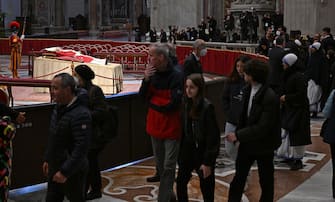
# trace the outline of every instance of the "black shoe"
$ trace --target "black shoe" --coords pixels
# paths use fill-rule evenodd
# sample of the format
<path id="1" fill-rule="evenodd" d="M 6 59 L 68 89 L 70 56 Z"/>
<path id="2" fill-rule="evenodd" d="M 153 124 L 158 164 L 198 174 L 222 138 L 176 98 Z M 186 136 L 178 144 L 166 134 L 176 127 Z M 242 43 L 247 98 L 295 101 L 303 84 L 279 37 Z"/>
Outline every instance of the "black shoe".
<path id="1" fill-rule="evenodd" d="M 309 117 L 314 118 L 318 118 L 317 113 L 318 112 L 312 112 L 311 116 Z"/>
<path id="2" fill-rule="evenodd" d="M 290 170 L 294 170 L 292 171 L 298 170 L 303 168 L 303 164 L 301 160 L 297 160 L 293 161 L 290 165 Z"/>
<path id="3" fill-rule="evenodd" d="M 170 202 L 177 202 L 177 199 L 175 193 L 173 192 L 170 199 Z"/>
<path id="4" fill-rule="evenodd" d="M 154 176 L 150 177 L 149 177 L 146 179 L 148 183 L 149 182 L 159 182 L 160 180 L 160 175 L 158 175 L 157 172 Z"/>
<path id="5" fill-rule="evenodd" d="M 86 200 L 91 200 L 99 198 L 103 197 L 102 196 L 101 192 L 91 192 L 93 191 L 89 192 L 86 196 Z"/>

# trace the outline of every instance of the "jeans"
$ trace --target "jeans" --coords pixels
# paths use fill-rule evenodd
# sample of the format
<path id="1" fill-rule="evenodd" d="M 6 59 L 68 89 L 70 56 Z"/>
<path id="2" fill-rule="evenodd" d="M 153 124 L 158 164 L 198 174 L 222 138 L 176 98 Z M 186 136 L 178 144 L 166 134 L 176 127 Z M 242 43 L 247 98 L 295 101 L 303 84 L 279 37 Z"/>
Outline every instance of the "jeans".
<path id="1" fill-rule="evenodd" d="M 225 148 L 226 152 L 230 158 L 231 160 L 235 161 L 237 156 L 238 146 L 235 144 L 231 142 L 227 141 L 227 139 L 225 139 Z M 235 125 L 228 122 L 226 122 L 225 128 L 225 132 L 226 134 L 230 132 L 235 132 L 236 127 Z"/>
<path id="2" fill-rule="evenodd" d="M 173 185 L 175 178 L 176 163 L 177 161 L 179 149 L 179 144 L 180 144 L 179 140 L 160 139 L 153 137 L 151 139 L 157 168 L 160 175 L 160 183 L 158 197 L 158 202 L 169 202 L 170 199 L 173 193 Z"/>

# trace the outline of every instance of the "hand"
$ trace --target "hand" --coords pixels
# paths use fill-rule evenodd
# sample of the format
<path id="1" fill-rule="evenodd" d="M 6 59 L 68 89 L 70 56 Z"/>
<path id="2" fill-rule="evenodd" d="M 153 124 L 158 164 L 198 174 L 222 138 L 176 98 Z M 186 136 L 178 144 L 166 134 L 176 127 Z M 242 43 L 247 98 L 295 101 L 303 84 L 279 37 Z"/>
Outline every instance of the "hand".
<path id="1" fill-rule="evenodd" d="M 67 177 L 65 177 L 59 170 L 53 177 L 53 181 L 57 182 L 58 183 L 65 183 L 67 179 Z"/>
<path id="2" fill-rule="evenodd" d="M 153 74 L 154 76 L 155 71 L 156 73 L 156 68 L 152 67 L 154 66 L 148 65 L 145 70 L 144 73 L 144 77 L 145 81 L 149 81 L 149 79 Z"/>
<path id="3" fill-rule="evenodd" d="M 25 35 L 21 35 L 20 39 L 23 40 L 25 37 Z"/>
<path id="4" fill-rule="evenodd" d="M 42 166 L 42 170 L 44 175 L 47 176 L 48 176 L 48 163 L 46 162 L 44 162 Z"/>
<path id="5" fill-rule="evenodd" d="M 204 179 L 211 175 L 212 171 L 211 172 L 211 167 L 209 166 L 205 166 L 207 165 L 202 164 L 199 169 L 200 171 L 201 169 L 203 173 L 203 177 Z"/>
<path id="6" fill-rule="evenodd" d="M 235 133 L 231 132 L 227 134 L 227 137 L 226 137 L 229 142 L 233 142 L 237 141 L 237 138 Z"/>
<path id="7" fill-rule="evenodd" d="M 20 124 L 24 122 L 25 122 L 26 119 L 25 116 L 26 113 L 24 112 L 19 112 L 18 116 L 16 118 L 16 122 Z"/>
<path id="8" fill-rule="evenodd" d="M 286 99 L 285 95 L 282 95 L 280 98 L 280 102 L 283 103 L 287 100 Z"/>

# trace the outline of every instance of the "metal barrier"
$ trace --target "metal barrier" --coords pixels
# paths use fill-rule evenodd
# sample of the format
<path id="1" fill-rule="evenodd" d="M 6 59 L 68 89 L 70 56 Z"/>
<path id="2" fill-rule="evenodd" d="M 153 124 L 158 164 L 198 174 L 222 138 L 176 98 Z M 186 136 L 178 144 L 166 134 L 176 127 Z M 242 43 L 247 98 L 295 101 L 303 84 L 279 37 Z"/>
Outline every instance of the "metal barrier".
<path id="1" fill-rule="evenodd" d="M 17 111 L 26 111 L 26 122 L 22 124 L 18 125 L 16 136 L 13 141 L 13 158 L 12 181 L 11 189 L 19 188 L 40 183 L 45 182 L 41 167 L 43 162 L 43 158 L 46 147 L 50 118 L 54 103 L 14 107 Z M 99 156 L 100 164 L 102 170 L 152 156 L 152 150 L 150 137 L 145 132 L 145 122 L 146 110 L 145 103 L 138 93 L 129 93 L 127 94 L 122 94 L 107 96 L 108 102 L 118 107 L 119 125 L 118 135 L 104 149 Z M 218 122 L 222 129 L 224 120 L 224 116 L 222 112 L 221 101 L 221 93 L 224 83 L 224 79 L 217 79 L 211 82 L 206 82 L 207 97 L 211 100 L 215 107 Z M 28 175 L 26 171 L 30 171 Z"/>
<path id="2" fill-rule="evenodd" d="M 206 42 L 206 46 L 210 48 L 227 50 L 231 50 L 244 51 L 250 53 L 256 53 L 256 50 L 258 46 L 258 44 L 237 43 L 231 43 L 213 42 Z M 194 42 L 195 41 L 178 41 L 177 39 L 176 43 L 177 45 L 181 45 L 192 46 Z"/>

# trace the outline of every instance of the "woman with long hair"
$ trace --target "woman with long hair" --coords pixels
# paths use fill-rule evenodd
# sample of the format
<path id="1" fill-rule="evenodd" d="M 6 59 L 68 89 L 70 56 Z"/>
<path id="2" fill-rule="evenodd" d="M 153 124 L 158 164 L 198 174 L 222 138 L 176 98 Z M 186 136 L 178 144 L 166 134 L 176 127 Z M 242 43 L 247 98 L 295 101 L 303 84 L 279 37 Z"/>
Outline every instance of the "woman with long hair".
<path id="1" fill-rule="evenodd" d="M 236 59 L 234 66 L 231 74 L 225 83 L 223 91 L 223 98 L 222 96 L 223 104 L 223 112 L 226 120 L 225 127 L 225 134 L 235 131 L 238 120 L 242 109 L 241 104 L 243 93 L 242 89 L 245 85 L 245 82 L 243 76 L 244 71 L 243 70 L 245 63 L 249 61 L 250 57 L 243 55 Z M 230 158 L 234 161 L 236 160 L 237 152 L 237 145 L 230 142 L 225 139 L 225 146 L 226 152 Z"/>
<path id="2" fill-rule="evenodd" d="M 186 96 L 184 104 L 183 119 L 183 134 L 180 147 L 180 151 L 178 160 L 179 170 L 178 168 L 177 187 L 177 193 L 178 201 L 188 201 L 187 185 L 192 175 L 191 173 L 194 169 L 199 177 L 201 190 L 203 195 L 204 201 L 214 201 L 215 179 L 214 171 L 216 159 L 219 152 L 220 142 L 220 133 L 215 114 L 214 107 L 204 96 L 205 83 L 201 74 L 192 74 L 187 77 L 185 86 Z"/>

